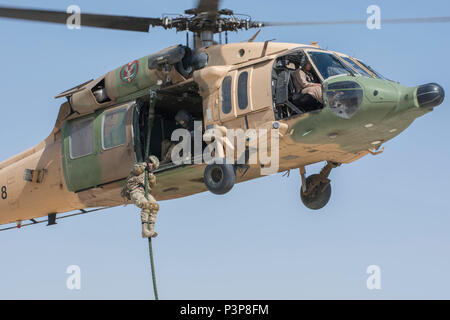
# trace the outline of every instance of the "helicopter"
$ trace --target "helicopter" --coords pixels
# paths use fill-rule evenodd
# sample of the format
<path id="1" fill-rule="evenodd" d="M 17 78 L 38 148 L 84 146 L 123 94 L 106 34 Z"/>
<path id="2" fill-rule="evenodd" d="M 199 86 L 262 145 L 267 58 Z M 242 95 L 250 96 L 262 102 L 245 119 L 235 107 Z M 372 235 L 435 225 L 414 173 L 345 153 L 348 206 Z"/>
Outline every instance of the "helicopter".
<path id="1" fill-rule="evenodd" d="M 376 155 L 382 152 L 381 146 L 404 131 L 417 119 L 442 104 L 445 98 L 444 89 L 436 82 L 409 88 L 387 79 L 362 60 L 347 54 L 321 48 L 315 41 L 309 44 L 266 42 L 254 42 L 263 27 L 313 25 L 354 24 L 362 21 L 291 22 L 264 22 L 237 15 L 230 9 L 220 9 L 220 0 L 199 0 L 197 7 L 187 10 L 182 15 L 152 18 L 80 13 L 80 26 L 147 33 L 152 26 L 187 32 L 186 44 L 179 44 L 126 63 L 96 79 L 90 80 L 58 94 L 56 98 L 63 99 L 54 127 L 49 136 L 36 146 L 0 163 L 0 224 L 16 223 L 17 227 L 44 222 L 35 219 L 45 217 L 50 226 L 58 219 L 73 215 L 57 216 L 72 211 L 86 212 L 123 205 L 121 190 L 133 164 L 145 161 L 145 145 L 149 142 L 151 154 L 161 159 L 165 156 L 163 145 L 179 127 L 175 119 L 177 112 L 184 109 L 200 126 L 196 128 L 204 138 L 211 129 L 224 134 L 221 145 L 228 145 L 227 132 L 234 130 L 274 130 L 278 139 L 278 173 L 299 169 L 302 180 L 299 194 L 302 202 L 308 209 L 319 210 L 327 204 L 331 196 L 330 174 L 334 168 L 351 163 L 369 154 Z M 159 182 L 151 194 L 159 201 L 181 198 L 207 191 L 222 195 L 230 191 L 235 184 L 262 177 L 263 162 L 250 163 L 250 138 L 242 151 L 233 150 L 234 163 L 223 161 L 224 155 L 219 152 L 212 163 L 195 162 L 186 163 L 165 162 L 154 172 Z M 0 18 L 66 24 L 72 14 L 62 11 L 0 7 Z M 318 100 L 295 87 L 295 73 L 306 64 L 310 65 L 311 81 L 321 88 L 322 98 Z M 229 43 L 227 32 L 260 29 L 248 42 Z M 384 20 L 385 23 L 450 22 L 450 17 Z M 319 173 L 306 176 L 306 166 L 322 162 L 327 163 Z"/>

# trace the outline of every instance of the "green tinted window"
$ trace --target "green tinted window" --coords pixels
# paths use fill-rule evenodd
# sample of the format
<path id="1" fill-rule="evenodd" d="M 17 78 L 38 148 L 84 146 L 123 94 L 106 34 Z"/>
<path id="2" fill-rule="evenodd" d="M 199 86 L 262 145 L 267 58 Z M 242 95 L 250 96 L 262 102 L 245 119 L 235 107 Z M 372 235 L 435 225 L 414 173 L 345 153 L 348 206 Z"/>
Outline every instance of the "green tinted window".
<path id="1" fill-rule="evenodd" d="M 92 154 L 94 151 L 94 138 L 93 140 L 94 118 L 87 118 L 89 119 L 74 120 L 70 125 L 70 138 L 69 142 L 70 144 L 70 157 L 73 159 L 78 158 Z"/>
<path id="2" fill-rule="evenodd" d="M 103 121 L 103 148 L 108 149 L 122 145 L 126 143 L 126 109 L 114 111 L 105 114 Z"/>

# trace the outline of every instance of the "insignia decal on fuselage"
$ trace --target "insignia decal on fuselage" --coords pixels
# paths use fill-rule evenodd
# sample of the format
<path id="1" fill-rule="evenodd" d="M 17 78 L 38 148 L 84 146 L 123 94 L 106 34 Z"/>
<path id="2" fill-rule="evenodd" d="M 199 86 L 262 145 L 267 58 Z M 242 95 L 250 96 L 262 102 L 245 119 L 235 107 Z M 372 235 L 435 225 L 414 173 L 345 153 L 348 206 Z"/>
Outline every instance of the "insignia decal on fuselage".
<path id="1" fill-rule="evenodd" d="M 120 72 L 120 78 L 123 82 L 127 83 L 131 83 L 136 77 L 138 73 L 139 69 L 139 64 L 138 60 L 135 60 L 123 66 Z"/>

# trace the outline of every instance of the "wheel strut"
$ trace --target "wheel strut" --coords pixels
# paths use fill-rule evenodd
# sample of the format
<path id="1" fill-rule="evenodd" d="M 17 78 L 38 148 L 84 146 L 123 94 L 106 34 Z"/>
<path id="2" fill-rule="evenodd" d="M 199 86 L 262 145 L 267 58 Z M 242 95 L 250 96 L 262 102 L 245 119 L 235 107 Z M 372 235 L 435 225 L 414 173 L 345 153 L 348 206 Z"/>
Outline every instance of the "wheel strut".
<path id="1" fill-rule="evenodd" d="M 332 170 L 333 169 L 340 166 L 342 164 L 334 162 L 328 161 L 327 162 L 327 163 L 322 169 L 318 175 L 319 179 L 315 179 L 311 185 L 310 184 L 308 189 L 307 191 L 306 176 L 305 178 L 306 172 L 305 166 L 301 166 L 300 169 L 300 173 L 302 181 L 302 191 L 306 194 L 308 194 L 313 190 L 319 185 L 322 183 L 324 184 L 323 190 L 325 190 L 328 185 L 332 182 L 328 178 Z"/>
<path id="2" fill-rule="evenodd" d="M 299 170 L 300 170 L 300 172 L 302 183 L 302 191 L 305 192 L 306 192 L 306 176 L 305 178 L 306 171 L 305 166 L 301 166 Z"/>
<path id="3" fill-rule="evenodd" d="M 329 176 L 331 172 L 331 170 L 341 165 L 340 163 L 332 162 L 327 162 L 326 166 L 323 168 L 319 174 L 321 177 L 321 178 L 325 180 L 328 179 Z"/>

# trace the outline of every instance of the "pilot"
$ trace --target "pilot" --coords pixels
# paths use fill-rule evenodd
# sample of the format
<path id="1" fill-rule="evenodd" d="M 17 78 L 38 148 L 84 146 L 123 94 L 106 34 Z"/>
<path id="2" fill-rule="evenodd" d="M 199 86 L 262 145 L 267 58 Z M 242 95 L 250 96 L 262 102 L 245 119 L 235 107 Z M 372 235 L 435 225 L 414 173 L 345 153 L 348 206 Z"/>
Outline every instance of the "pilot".
<path id="1" fill-rule="evenodd" d="M 176 123 L 183 127 L 184 129 L 188 130 L 191 135 L 193 138 L 194 123 L 192 115 L 186 110 L 181 110 L 176 113 L 174 120 L 175 119 Z M 164 155 L 162 162 L 163 164 L 169 163 L 172 161 L 171 156 L 172 151 L 176 144 L 170 140 L 169 139 L 165 139 L 162 143 L 162 155 Z"/>
<path id="2" fill-rule="evenodd" d="M 304 57 L 303 55 L 300 65 L 299 69 L 293 73 L 293 78 L 294 84 L 298 92 L 300 92 L 303 94 L 309 94 L 319 102 L 323 104 L 322 89 L 322 85 L 319 83 L 315 83 L 314 77 L 312 73 L 312 66 L 305 55 Z"/>
<path id="3" fill-rule="evenodd" d="M 159 206 L 154 197 L 150 193 L 156 184 L 156 176 L 151 172 L 159 167 L 159 161 L 157 157 L 151 156 L 148 162 L 138 163 L 134 165 L 125 185 L 122 190 L 121 194 L 125 201 L 130 200 L 138 207 L 141 209 L 142 235 L 143 238 L 153 238 L 157 236 L 157 232 L 155 232 L 154 227 L 156 221 L 156 217 L 159 210 Z M 149 189 L 148 200 L 145 196 L 145 176 L 146 170 L 149 170 Z"/>

